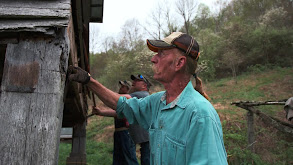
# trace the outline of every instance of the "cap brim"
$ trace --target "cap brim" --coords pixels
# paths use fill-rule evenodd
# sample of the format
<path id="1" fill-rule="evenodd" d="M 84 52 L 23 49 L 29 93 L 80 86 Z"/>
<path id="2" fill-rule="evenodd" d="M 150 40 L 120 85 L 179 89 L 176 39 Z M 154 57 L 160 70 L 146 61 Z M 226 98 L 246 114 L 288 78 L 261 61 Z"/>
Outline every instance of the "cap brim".
<path id="1" fill-rule="evenodd" d="M 123 81 L 119 81 L 119 84 L 122 85 L 127 86 Z"/>
<path id="2" fill-rule="evenodd" d="M 149 87 L 153 85 L 148 81 L 146 77 L 143 78 L 145 79 L 140 79 L 139 77 L 132 75 L 131 74 L 131 79 L 134 80 L 139 80 L 145 82 Z"/>
<path id="3" fill-rule="evenodd" d="M 147 45 L 150 50 L 154 52 L 158 52 L 158 50 L 169 49 L 174 48 L 174 46 L 167 43 L 162 40 L 147 40 Z"/>
<path id="4" fill-rule="evenodd" d="M 131 79 L 134 80 L 138 79 L 136 76 L 132 75 L 131 74 Z"/>

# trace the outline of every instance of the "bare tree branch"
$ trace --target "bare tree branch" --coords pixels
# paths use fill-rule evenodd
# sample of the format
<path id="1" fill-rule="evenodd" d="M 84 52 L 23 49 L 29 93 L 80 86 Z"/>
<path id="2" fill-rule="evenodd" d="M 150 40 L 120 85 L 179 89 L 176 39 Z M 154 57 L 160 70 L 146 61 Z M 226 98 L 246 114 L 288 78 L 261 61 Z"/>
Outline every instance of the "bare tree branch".
<path id="1" fill-rule="evenodd" d="M 89 30 L 90 38 L 90 43 L 89 41 L 90 47 L 90 52 L 93 53 L 94 53 L 95 50 L 98 46 L 99 30 L 99 29 L 92 24 L 90 24 L 90 32 Z"/>
<path id="2" fill-rule="evenodd" d="M 188 35 L 189 33 L 189 29 L 191 25 L 191 21 L 193 16 L 194 16 L 196 8 L 198 4 L 198 3 L 193 0 L 177 0 L 176 4 L 179 16 L 180 14 L 181 16 L 184 20 L 184 25 L 185 31 Z"/>

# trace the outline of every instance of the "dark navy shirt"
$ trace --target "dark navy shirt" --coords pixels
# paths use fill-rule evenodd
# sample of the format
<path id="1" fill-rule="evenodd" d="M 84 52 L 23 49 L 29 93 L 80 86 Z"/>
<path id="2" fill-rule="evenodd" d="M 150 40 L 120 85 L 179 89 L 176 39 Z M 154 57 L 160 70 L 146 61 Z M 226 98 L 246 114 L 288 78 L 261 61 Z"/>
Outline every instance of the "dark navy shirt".
<path id="1" fill-rule="evenodd" d="M 131 124 L 130 126 L 129 124 L 129 131 L 130 135 L 135 143 L 137 144 L 145 142 L 148 142 L 149 140 L 149 136 L 148 131 L 144 129 L 140 126 L 135 124 Z M 142 98 L 148 96 L 149 96 L 149 92 L 145 91 L 138 91 L 133 93 L 130 94 L 130 95 L 133 99 L 134 97 L 138 98 Z"/>
<path id="2" fill-rule="evenodd" d="M 126 124 L 127 121 L 126 118 L 122 119 L 119 119 L 115 117 L 114 120 L 115 124 L 115 128 L 127 127 Z"/>

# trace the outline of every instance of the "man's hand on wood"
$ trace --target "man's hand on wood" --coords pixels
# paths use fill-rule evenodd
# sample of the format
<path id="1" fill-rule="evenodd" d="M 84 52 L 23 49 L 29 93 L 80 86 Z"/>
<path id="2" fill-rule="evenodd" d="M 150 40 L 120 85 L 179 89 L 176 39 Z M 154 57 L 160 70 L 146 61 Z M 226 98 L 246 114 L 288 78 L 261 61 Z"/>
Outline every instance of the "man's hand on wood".
<path id="1" fill-rule="evenodd" d="M 102 115 L 102 111 L 97 107 L 93 106 L 92 113 L 93 114 L 102 116 L 100 115 Z"/>
<path id="2" fill-rule="evenodd" d="M 89 73 L 82 69 L 78 67 L 70 66 L 68 68 L 68 73 L 69 77 L 68 77 L 70 81 L 75 81 L 83 84 L 87 84 L 90 80 L 90 76 L 91 77 Z"/>

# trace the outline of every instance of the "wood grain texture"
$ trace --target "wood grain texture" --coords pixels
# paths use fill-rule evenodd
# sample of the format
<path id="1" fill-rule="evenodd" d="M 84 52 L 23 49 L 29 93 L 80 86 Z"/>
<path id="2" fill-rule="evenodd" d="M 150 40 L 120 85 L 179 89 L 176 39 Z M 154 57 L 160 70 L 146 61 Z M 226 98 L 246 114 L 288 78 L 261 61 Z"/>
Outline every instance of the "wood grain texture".
<path id="1" fill-rule="evenodd" d="M 0 32 L 39 32 L 48 33 L 49 27 L 64 27 L 68 26 L 69 19 L 71 15 L 71 0 L 44 0 L 40 1 L 36 0 L 1 0 L 0 7 Z"/>
<path id="2" fill-rule="evenodd" d="M 62 123 L 63 97 L 65 78 L 65 73 L 67 69 L 67 64 L 69 53 L 69 46 L 66 29 L 64 28 L 57 32 L 57 37 L 52 39 L 39 39 L 33 40 L 21 39 L 18 44 L 8 44 L 7 49 L 5 62 L 3 79 L 0 96 L 0 142 L 0 164 L 38 164 L 42 165 L 53 164 L 57 164 L 60 132 Z M 23 83 L 14 75 L 13 68 L 21 66 L 25 68 L 32 65 L 37 67 L 28 67 L 31 68 L 39 68 L 38 72 L 30 70 L 20 72 L 35 80 L 30 81 L 26 80 L 30 83 Z M 6 88 L 10 85 L 12 81 L 15 86 L 34 86 L 34 91 L 30 92 L 19 90 L 10 91 Z M 15 77 L 14 82 L 9 78 Z M 27 76 L 18 76 L 23 79 Z"/>
<path id="3" fill-rule="evenodd" d="M 4 8 L 0 8 L 0 17 L 5 18 L 18 18 L 23 19 L 28 18 L 32 19 L 37 18 L 37 19 L 42 18 L 68 18 L 70 14 L 70 10 L 66 9 L 68 10 L 61 9 L 63 10 L 53 9 L 49 9 L 31 8 L 18 8 L 10 7 L 6 7 Z"/>
<path id="4" fill-rule="evenodd" d="M 68 22 L 70 22 L 66 19 L 62 19 L 58 20 L 16 20 L 0 20 L 0 32 L 41 32 L 43 33 L 50 32 L 50 29 L 58 27 L 64 27 L 68 26 Z"/>
<path id="5" fill-rule="evenodd" d="M 71 1 L 69 0 L 12 0 L 1 0 L 0 7 L 1 8 L 9 8 L 7 7 L 14 8 L 31 8 L 48 9 L 52 9 L 65 10 L 70 9 L 71 5 Z"/>

